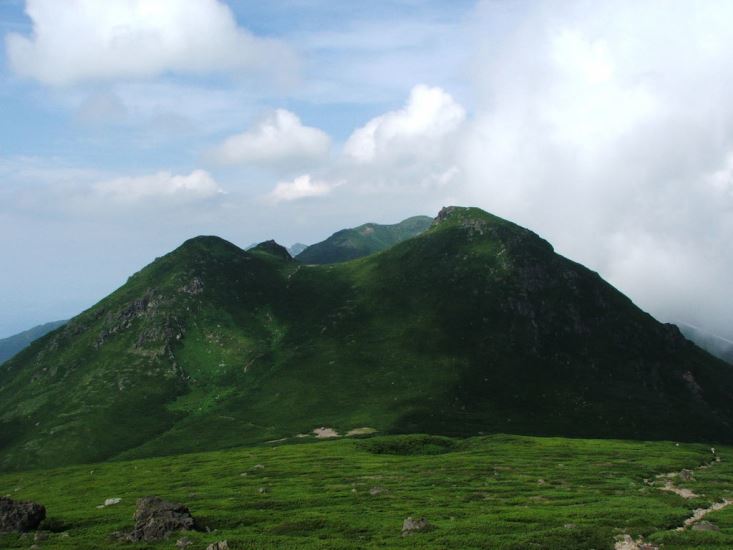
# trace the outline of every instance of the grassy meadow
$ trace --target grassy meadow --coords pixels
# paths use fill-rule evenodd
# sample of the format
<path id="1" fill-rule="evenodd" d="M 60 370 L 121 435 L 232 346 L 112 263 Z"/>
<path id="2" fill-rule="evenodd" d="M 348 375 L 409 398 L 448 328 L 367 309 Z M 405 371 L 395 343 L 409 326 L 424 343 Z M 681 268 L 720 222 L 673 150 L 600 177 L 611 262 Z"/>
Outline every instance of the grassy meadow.
<path id="1" fill-rule="evenodd" d="M 27 548 L 35 543 L 41 548 L 76 550 L 110 548 L 175 548 L 176 539 L 186 535 L 193 543 L 189 548 L 202 550 L 213 541 L 227 540 L 230 548 L 416 548 L 598 549 L 613 548 L 616 538 L 624 533 L 670 548 L 733 548 L 733 506 L 705 516 L 721 531 L 675 530 L 694 510 L 733 496 L 733 447 L 718 448 L 719 461 L 709 468 L 695 469 L 712 461 L 710 447 L 701 444 L 550 438 L 497 435 L 458 439 L 414 435 L 290 442 L 232 450 L 0 474 L 0 494 L 41 502 L 46 506 L 48 539 L 36 542 L 33 535 L 0 534 L 0 548 Z M 121 543 L 110 538 L 111 532 L 131 528 L 136 498 L 153 495 L 187 504 L 204 529 L 151 544 Z M 695 480 L 674 482 L 700 496 L 688 499 L 660 489 L 665 482 L 654 475 L 693 469 Z M 402 538 L 402 521 L 409 516 L 425 516 L 434 528 Z M 122 498 L 118 505 L 98 508 L 107 498 Z"/>

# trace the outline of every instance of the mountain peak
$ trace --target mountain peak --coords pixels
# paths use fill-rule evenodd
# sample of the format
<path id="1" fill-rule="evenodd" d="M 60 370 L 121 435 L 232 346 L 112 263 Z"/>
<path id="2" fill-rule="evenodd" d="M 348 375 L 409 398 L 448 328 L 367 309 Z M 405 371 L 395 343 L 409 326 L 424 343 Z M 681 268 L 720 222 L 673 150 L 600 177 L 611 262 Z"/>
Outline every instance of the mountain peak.
<path id="1" fill-rule="evenodd" d="M 473 207 L 451 206 L 443 206 L 433 221 L 433 225 L 437 225 L 445 222 L 452 221 L 465 222 L 481 220 L 482 221 L 500 223 L 510 223 L 479 208 Z"/>
<path id="2" fill-rule="evenodd" d="M 233 251 L 241 252 L 241 249 L 232 243 L 220 237 L 211 235 L 201 235 L 189 239 L 183 242 L 175 251 L 189 251 L 194 250 L 209 251 L 229 249 Z"/>
<path id="3" fill-rule="evenodd" d="M 271 239 L 260 243 L 254 247 L 250 249 L 250 252 L 264 252 L 282 259 L 288 260 L 292 260 L 292 257 L 286 248 L 275 241 Z"/>

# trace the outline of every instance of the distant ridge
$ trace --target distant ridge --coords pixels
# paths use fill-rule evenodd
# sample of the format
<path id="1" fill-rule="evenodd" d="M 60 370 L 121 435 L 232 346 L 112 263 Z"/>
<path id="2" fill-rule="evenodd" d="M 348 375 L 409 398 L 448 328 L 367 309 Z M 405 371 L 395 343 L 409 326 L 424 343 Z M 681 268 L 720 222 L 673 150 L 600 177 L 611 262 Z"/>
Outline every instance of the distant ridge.
<path id="1" fill-rule="evenodd" d="M 298 261 L 308 264 L 332 264 L 359 258 L 385 250 L 403 241 L 416 236 L 425 231 L 432 224 L 432 218 L 425 216 L 415 216 L 398 223 L 390 225 L 384 225 L 369 223 L 354 228 L 338 231 L 322 242 L 309 246 L 303 251 L 295 256 Z"/>
<path id="2" fill-rule="evenodd" d="M 713 355 L 733 365 L 733 341 L 711 333 L 699 327 L 683 322 L 679 322 L 680 329 L 685 336 Z"/>
<path id="3" fill-rule="evenodd" d="M 64 325 L 67 321 L 64 320 L 60 321 L 51 322 L 36 326 L 20 333 L 0 340 L 0 365 L 28 346 L 34 341 L 59 327 Z"/>

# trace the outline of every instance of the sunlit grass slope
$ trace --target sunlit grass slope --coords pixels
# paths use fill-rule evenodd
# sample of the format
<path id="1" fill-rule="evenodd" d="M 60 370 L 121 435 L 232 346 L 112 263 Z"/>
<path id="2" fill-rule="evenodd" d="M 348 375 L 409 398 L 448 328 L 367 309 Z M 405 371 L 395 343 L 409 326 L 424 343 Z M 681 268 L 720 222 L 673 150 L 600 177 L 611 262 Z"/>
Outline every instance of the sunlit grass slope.
<path id="1" fill-rule="evenodd" d="M 43 502 L 49 511 L 45 527 L 53 531 L 41 547 L 75 550 L 132 547 L 109 539 L 109 533 L 130 527 L 137 497 L 155 495 L 185 503 L 210 532 L 188 533 L 195 550 L 219 540 L 227 540 L 231 549 L 276 548 L 364 548 L 611 549 L 617 536 L 626 533 L 673 548 L 729 548 L 733 546 L 733 506 L 705 517 L 721 528 L 720 532 L 674 531 L 696 509 L 733 495 L 733 448 L 717 449 L 722 461 L 709 468 L 694 471 L 695 480 L 684 485 L 701 496 L 688 500 L 643 482 L 656 474 L 697 468 L 713 458 L 707 445 L 543 438 L 498 435 L 458 440 L 403 436 L 350 439 L 243 449 L 0 475 L 0 494 Z M 404 518 L 424 515 L 435 529 L 403 538 L 400 533 Z M 0 535 L 1 548 L 28 548 L 32 536 Z M 163 543 L 132 545 L 136 548 L 173 548 L 177 536 Z M 97 506 L 109 497 L 123 498 L 120 504 L 98 510 Z"/>

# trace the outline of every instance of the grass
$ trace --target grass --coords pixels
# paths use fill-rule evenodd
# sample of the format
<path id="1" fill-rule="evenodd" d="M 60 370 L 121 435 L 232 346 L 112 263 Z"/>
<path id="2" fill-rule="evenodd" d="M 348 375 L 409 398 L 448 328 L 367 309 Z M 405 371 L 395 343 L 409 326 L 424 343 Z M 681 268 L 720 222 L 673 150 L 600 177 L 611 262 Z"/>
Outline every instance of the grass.
<path id="1" fill-rule="evenodd" d="M 159 543 L 131 545 L 110 540 L 109 533 L 131 527 L 136 498 L 152 494 L 187 504 L 196 518 L 211 531 L 188 533 L 195 550 L 218 540 L 228 540 L 230 548 L 449 548 L 566 549 L 612 548 L 615 536 L 626 533 L 664 544 L 664 548 L 730 548 L 733 544 L 733 506 L 706 517 L 721 528 L 721 532 L 670 532 L 696 509 L 733 494 L 733 447 L 718 449 L 722 462 L 695 474 L 696 480 L 683 485 L 704 496 L 689 501 L 650 486 L 642 481 L 659 473 L 697 467 L 711 459 L 706 445 L 494 435 L 461 440 L 423 436 L 393 436 L 265 446 L 158 458 L 30 471 L 0 475 L 0 494 L 42 502 L 48 509 L 47 529 L 53 532 L 40 547 L 77 550 L 107 548 L 172 548 L 177 536 Z M 402 521 L 408 516 L 425 516 L 435 529 L 401 538 Z M 33 536 L 0 535 L 0 548 L 28 548 Z M 119 505 L 99 509 L 95 507 L 111 496 L 123 498 Z"/>

